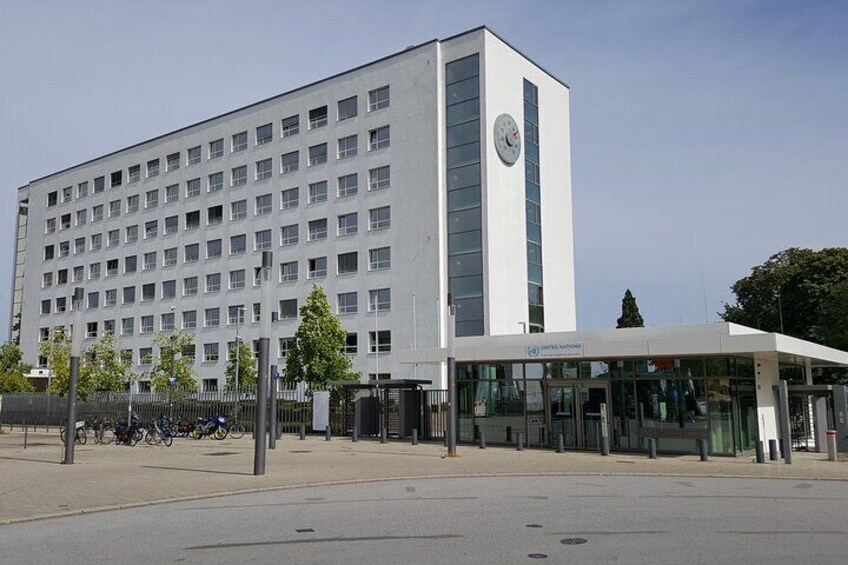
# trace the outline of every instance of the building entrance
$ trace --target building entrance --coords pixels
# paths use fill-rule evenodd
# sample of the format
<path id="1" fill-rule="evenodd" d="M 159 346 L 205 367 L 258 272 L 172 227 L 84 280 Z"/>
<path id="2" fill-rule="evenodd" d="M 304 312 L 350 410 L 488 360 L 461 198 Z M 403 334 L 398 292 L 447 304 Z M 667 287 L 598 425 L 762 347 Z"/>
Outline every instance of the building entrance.
<path id="1" fill-rule="evenodd" d="M 609 404 L 609 388 L 605 383 L 562 381 L 543 381 L 545 394 L 546 420 L 550 447 L 556 447 L 559 434 L 563 435 L 565 449 L 598 449 L 601 441 L 601 404 Z"/>

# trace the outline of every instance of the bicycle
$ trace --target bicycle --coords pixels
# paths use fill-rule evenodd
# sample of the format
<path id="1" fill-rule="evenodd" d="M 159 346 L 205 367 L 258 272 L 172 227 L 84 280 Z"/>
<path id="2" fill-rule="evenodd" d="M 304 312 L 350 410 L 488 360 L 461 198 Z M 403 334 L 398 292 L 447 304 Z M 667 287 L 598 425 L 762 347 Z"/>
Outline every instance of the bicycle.
<path id="1" fill-rule="evenodd" d="M 87 437 L 85 429 L 85 421 L 77 421 L 75 427 L 75 443 L 81 445 L 85 445 L 87 442 Z M 65 442 L 65 427 L 60 428 L 60 436 L 63 443 Z"/>
<path id="2" fill-rule="evenodd" d="M 235 419 L 227 428 L 227 432 L 230 437 L 234 439 L 240 439 L 246 434 L 245 426 Z"/>
<path id="3" fill-rule="evenodd" d="M 163 444 L 167 447 L 171 446 L 173 442 L 173 434 L 170 426 L 170 422 L 167 418 L 161 417 L 152 422 L 152 425 L 145 435 L 145 442 L 151 445 Z"/>

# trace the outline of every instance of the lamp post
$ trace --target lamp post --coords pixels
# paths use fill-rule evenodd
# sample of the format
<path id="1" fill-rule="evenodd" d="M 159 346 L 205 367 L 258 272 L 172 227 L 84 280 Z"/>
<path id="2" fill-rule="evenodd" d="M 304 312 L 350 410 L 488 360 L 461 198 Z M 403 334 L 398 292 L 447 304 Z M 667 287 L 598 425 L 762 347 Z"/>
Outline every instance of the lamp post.
<path id="1" fill-rule="evenodd" d="M 239 383 L 240 361 L 240 319 L 245 309 L 244 306 L 237 306 L 236 317 L 236 329 L 235 352 L 235 376 L 234 376 L 236 396 L 236 403 L 235 407 L 236 413 L 236 418 L 238 418 L 239 396 Z"/>
<path id="2" fill-rule="evenodd" d="M 83 333 L 82 322 L 82 304 L 84 291 L 82 287 L 75 287 L 72 299 L 73 319 L 70 364 L 70 373 L 67 406 L 67 418 L 65 426 L 65 449 L 64 464 L 74 464 L 74 445 L 76 433 L 76 401 Z"/>
<path id="3" fill-rule="evenodd" d="M 266 430 L 268 395 L 268 382 L 270 359 L 270 338 L 272 327 L 270 310 L 271 279 L 270 275 L 273 261 L 273 253 L 269 251 L 262 251 L 261 278 L 262 309 L 266 313 L 261 317 L 262 325 L 259 342 L 259 364 L 256 382 L 256 399 L 254 445 L 254 475 L 265 475 Z"/>
<path id="4" fill-rule="evenodd" d="M 457 408 L 456 369 L 455 349 L 456 321 L 456 307 L 450 294 L 448 294 L 448 311 L 449 315 L 448 319 L 447 342 L 447 369 L 448 399 L 449 410 L 448 419 L 448 439 L 447 443 L 448 451 L 447 457 L 456 457 L 457 423 Z"/>

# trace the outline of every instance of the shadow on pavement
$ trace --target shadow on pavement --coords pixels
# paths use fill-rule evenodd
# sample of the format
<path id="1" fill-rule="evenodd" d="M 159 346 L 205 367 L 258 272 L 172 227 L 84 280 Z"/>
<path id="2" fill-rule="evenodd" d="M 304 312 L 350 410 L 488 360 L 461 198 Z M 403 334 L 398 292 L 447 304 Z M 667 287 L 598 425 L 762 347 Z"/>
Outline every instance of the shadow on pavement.
<path id="1" fill-rule="evenodd" d="M 241 476 L 253 476 L 253 473 L 243 472 L 225 471 L 205 469 L 183 468 L 179 467 L 157 466 L 148 466 L 141 466 L 143 468 L 189 472 L 208 473 Z"/>

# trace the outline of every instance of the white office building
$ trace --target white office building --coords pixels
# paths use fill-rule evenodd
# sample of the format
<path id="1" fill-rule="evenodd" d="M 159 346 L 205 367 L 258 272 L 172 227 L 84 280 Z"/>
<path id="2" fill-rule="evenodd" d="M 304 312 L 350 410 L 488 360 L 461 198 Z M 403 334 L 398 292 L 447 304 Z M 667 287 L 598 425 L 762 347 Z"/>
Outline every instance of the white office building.
<path id="1" fill-rule="evenodd" d="M 83 327 L 87 346 L 106 331 L 114 332 L 137 371 L 143 371 L 156 354 L 152 340 L 155 332 L 188 331 L 196 335 L 195 366 L 202 390 L 222 389 L 228 345 L 237 339 L 258 340 L 262 310 L 254 273 L 264 249 L 274 252 L 274 321 L 271 362 L 281 365 L 298 325 L 298 311 L 314 283 L 323 287 L 348 333 L 347 351 L 362 378 L 426 378 L 443 388 L 443 367 L 397 363 L 397 350 L 444 347 L 447 328 L 447 298 L 450 292 L 457 306 L 457 335 L 465 336 L 575 330 L 568 87 L 484 27 L 446 39 L 430 41 L 365 65 L 49 175 L 20 187 L 10 336 L 22 345 L 26 361 L 44 367 L 37 348 L 56 326 L 71 326 L 71 296 L 75 287 L 85 288 Z"/>

